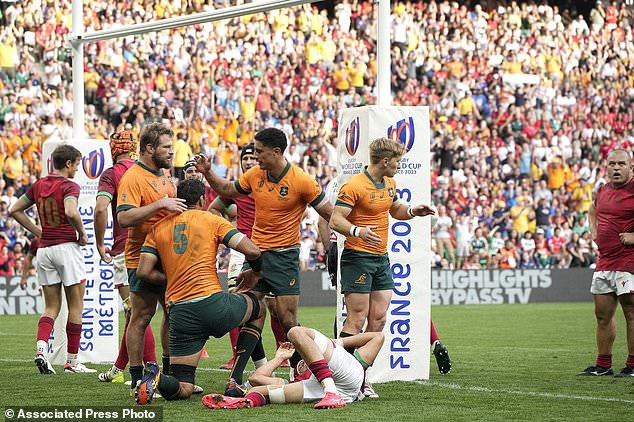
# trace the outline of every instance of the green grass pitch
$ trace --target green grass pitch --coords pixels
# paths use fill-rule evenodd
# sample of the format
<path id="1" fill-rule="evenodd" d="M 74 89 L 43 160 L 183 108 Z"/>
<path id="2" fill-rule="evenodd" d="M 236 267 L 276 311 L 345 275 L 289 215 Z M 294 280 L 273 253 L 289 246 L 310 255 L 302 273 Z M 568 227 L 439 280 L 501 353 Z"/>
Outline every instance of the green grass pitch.
<path id="1" fill-rule="evenodd" d="M 592 303 L 559 303 L 551 304 L 434 307 L 432 311 L 436 327 L 454 362 L 452 374 L 440 376 L 432 356 L 430 381 L 396 382 L 374 386 L 381 398 L 355 403 L 342 409 L 316 411 L 309 405 L 268 406 L 256 409 L 213 411 L 203 408 L 197 395 L 187 401 L 167 402 L 159 398 L 150 406 L 162 406 L 166 421 L 228 420 L 291 421 L 317 420 L 376 421 L 439 421 L 512 420 L 621 421 L 632 420 L 634 405 L 634 379 L 576 377 L 575 373 L 592 364 L 595 358 L 594 323 Z M 89 406 L 130 406 L 133 402 L 125 385 L 100 383 L 95 374 L 65 374 L 59 366 L 57 376 L 41 376 L 33 363 L 37 316 L 2 316 L 0 320 L 0 407 L 48 405 Z M 211 357 L 201 360 L 196 380 L 207 392 L 222 392 L 227 371 L 215 369 L 230 356 L 229 339 L 209 340 L 206 347 Z M 299 318 L 302 324 L 330 334 L 334 310 L 330 308 L 301 308 Z M 614 370 L 623 368 L 626 355 L 624 321 L 620 308 L 617 315 L 618 334 L 614 349 Z M 273 353 L 272 334 L 267 326 L 264 332 L 266 352 Z M 107 365 L 90 366 L 102 370 L 107 369 Z"/>

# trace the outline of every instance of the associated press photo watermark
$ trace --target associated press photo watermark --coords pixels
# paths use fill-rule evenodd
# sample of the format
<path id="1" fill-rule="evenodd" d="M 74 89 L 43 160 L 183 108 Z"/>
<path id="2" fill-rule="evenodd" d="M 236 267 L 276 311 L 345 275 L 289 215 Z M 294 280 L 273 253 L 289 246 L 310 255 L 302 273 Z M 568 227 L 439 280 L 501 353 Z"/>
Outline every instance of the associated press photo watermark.
<path id="1" fill-rule="evenodd" d="M 4 410 L 5 421 L 93 421 L 116 420 L 153 421 L 163 421 L 163 411 L 162 407 L 148 407 L 144 408 L 136 407 L 110 407 L 101 406 L 95 407 L 73 406 L 7 406 Z"/>

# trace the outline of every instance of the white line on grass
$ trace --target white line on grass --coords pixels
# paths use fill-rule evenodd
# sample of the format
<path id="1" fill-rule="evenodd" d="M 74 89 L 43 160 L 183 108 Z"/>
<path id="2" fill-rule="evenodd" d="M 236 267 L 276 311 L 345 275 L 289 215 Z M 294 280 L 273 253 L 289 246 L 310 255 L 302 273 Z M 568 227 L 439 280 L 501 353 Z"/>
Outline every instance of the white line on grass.
<path id="1" fill-rule="evenodd" d="M 606 397 L 599 397 L 585 396 L 571 395 L 552 393 L 529 391 L 495 389 L 487 387 L 473 386 L 468 386 L 452 383 L 446 383 L 431 381 L 415 381 L 417 384 L 441 387 L 451 389 L 487 393 L 500 393 L 514 395 L 520 395 L 536 397 L 552 398 L 573 400 L 592 401 L 618 402 L 621 403 L 634 404 L 634 400 Z"/>
<path id="2" fill-rule="evenodd" d="M 7 362 L 12 363 L 10 362 L 19 363 L 32 363 L 33 361 L 29 359 L 20 359 L 4 358 L 0 358 L 0 362 Z M 215 372 L 224 372 L 228 374 L 229 374 L 229 371 L 225 369 L 215 368 L 202 367 L 198 367 L 196 371 Z M 249 374 L 253 371 L 247 370 L 244 371 L 245 374 Z M 107 365 L 107 363 L 98 363 L 100 364 Z"/>

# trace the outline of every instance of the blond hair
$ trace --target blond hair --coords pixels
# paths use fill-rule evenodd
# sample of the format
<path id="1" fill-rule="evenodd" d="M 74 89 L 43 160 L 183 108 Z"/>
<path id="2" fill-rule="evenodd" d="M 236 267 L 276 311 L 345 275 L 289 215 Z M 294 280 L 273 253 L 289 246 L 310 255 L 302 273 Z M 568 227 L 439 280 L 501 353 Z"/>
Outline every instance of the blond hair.
<path id="1" fill-rule="evenodd" d="M 370 160 L 372 164 L 376 164 L 385 158 L 392 159 L 396 157 L 402 157 L 406 151 L 406 147 L 399 143 L 384 137 L 371 141 L 369 148 L 370 152 Z"/>

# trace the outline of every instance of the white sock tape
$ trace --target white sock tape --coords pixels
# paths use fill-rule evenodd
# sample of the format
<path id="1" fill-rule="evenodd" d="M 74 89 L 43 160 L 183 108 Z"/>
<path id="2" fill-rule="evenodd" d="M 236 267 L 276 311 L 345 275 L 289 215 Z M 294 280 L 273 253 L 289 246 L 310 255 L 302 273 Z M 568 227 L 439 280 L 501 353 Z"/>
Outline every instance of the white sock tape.
<path id="1" fill-rule="evenodd" d="M 267 386 L 269 396 L 269 400 L 271 404 L 285 404 L 286 402 L 284 390 L 284 386 Z"/>

